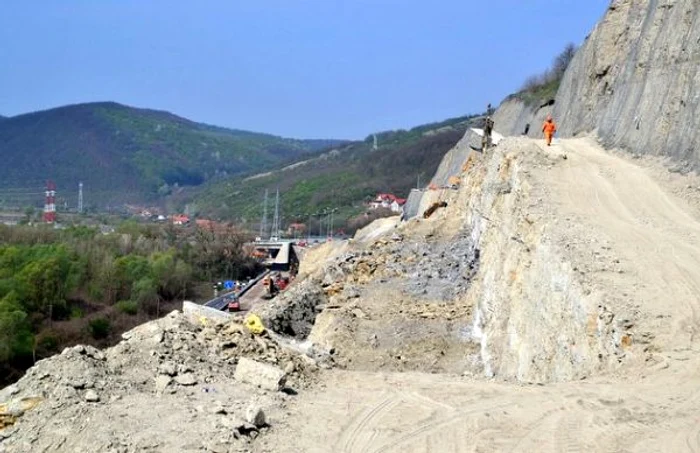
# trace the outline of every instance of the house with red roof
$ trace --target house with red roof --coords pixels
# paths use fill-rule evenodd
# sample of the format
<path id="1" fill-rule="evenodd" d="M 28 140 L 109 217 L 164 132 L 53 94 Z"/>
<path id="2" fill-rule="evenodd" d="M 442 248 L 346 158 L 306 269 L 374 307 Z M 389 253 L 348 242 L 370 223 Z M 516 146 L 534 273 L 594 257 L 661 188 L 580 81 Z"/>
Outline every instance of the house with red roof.
<path id="1" fill-rule="evenodd" d="M 406 199 L 400 198 L 393 194 L 387 193 L 379 193 L 371 202 L 370 200 L 369 207 L 372 209 L 377 209 L 381 208 L 390 209 L 394 212 L 401 212 L 404 204 L 406 203 Z"/>
<path id="2" fill-rule="evenodd" d="M 189 224 L 190 220 L 189 216 L 188 216 L 184 214 L 176 214 L 171 217 L 172 224 L 177 225 L 185 225 Z"/>

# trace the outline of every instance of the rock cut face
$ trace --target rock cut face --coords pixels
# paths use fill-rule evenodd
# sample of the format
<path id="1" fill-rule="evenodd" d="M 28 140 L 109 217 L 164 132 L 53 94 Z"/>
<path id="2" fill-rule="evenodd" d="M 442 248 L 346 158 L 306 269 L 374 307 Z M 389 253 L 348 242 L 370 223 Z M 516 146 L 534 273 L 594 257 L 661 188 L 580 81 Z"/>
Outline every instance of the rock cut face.
<path id="1" fill-rule="evenodd" d="M 700 11 L 695 0 L 661 1 L 616 0 L 611 4 L 603 18 L 576 54 L 565 75 L 557 95 L 554 114 L 558 121 L 562 135 L 570 136 L 596 130 L 604 145 L 621 147 L 635 153 L 667 156 L 689 163 L 689 167 L 697 168 L 700 161 L 698 148 L 700 137 L 696 127 L 700 108 L 700 73 L 697 66 L 700 61 Z"/>

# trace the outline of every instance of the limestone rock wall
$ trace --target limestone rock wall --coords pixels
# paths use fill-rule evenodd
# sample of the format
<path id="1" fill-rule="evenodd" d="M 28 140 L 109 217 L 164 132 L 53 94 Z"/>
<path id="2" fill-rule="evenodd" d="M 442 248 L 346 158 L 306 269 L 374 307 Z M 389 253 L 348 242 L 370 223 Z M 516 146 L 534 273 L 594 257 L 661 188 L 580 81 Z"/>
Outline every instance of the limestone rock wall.
<path id="1" fill-rule="evenodd" d="M 514 97 L 510 97 L 503 101 L 494 114 L 494 129 L 505 136 L 515 136 L 524 134 L 525 129 L 527 124 L 530 124 L 530 130 L 537 129 L 533 122 L 537 109 L 526 105 L 525 103 Z"/>

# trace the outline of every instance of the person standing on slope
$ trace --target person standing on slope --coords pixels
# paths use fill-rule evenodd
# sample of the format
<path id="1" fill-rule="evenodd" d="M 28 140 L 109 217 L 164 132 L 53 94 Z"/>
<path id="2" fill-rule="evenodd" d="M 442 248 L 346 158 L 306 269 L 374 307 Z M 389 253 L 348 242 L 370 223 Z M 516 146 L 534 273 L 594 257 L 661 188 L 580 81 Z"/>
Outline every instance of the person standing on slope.
<path id="1" fill-rule="evenodd" d="M 551 146 L 553 136 L 557 129 L 551 115 L 548 115 L 546 120 L 543 125 L 542 132 L 544 133 L 547 146 Z"/>

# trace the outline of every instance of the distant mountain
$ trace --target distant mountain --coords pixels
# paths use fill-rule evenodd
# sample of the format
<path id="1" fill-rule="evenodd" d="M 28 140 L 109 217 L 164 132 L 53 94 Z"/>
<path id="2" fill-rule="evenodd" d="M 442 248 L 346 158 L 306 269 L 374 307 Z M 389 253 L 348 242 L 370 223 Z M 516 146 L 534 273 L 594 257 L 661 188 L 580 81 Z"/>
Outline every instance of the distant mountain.
<path id="1" fill-rule="evenodd" d="M 336 227 L 364 209 L 364 202 L 379 192 L 390 192 L 404 198 L 416 184 L 426 185 L 436 170 L 442 158 L 462 137 L 467 128 L 478 126 L 481 116 L 466 116 L 405 130 L 391 131 L 376 134 L 378 147 L 374 150 L 374 136 L 300 159 L 276 170 L 243 178 L 232 178 L 202 187 L 200 192 L 195 198 L 195 205 L 200 214 L 216 218 L 240 220 L 255 230 L 261 218 L 264 189 L 269 189 L 268 221 L 271 223 L 274 206 L 274 192 L 278 186 L 281 194 L 281 206 L 284 223 L 292 221 L 305 221 L 312 214 L 328 208 L 338 208 Z"/>
<path id="2" fill-rule="evenodd" d="M 194 122 L 167 112 L 135 108 L 113 103 L 91 103 L 67 106 L 3 119 L 0 124 L 0 202 L 9 189 L 42 187 L 47 178 L 57 182 L 59 195 L 77 192 L 78 181 L 84 183 L 86 199 L 101 205 L 148 199 L 169 193 L 173 186 L 195 186 L 216 178 L 265 169 L 279 163 L 341 143 L 337 140 L 300 140 L 283 138 L 272 135 L 217 127 Z"/>

